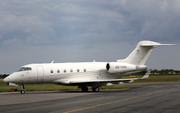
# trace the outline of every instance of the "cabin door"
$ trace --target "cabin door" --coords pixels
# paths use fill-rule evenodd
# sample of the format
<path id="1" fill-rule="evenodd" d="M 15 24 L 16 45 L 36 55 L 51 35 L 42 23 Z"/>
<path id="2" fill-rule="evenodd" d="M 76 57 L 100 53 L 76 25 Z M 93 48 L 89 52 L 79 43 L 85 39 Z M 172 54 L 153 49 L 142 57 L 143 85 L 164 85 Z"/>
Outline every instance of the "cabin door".
<path id="1" fill-rule="evenodd" d="M 44 74 L 43 67 L 41 66 L 37 66 L 37 82 L 39 83 L 43 83 L 44 79 Z"/>

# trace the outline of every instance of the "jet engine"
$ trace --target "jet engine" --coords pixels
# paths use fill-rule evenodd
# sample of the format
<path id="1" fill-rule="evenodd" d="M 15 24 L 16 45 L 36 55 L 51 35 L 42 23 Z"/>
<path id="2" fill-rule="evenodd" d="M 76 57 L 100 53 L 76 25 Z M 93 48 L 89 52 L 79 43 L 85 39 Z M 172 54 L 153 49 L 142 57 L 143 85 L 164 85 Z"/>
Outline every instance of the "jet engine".
<path id="1" fill-rule="evenodd" d="M 147 66 L 145 65 L 136 65 L 125 63 L 111 62 L 109 63 L 107 63 L 106 66 L 106 70 L 110 73 L 120 73 L 124 72 L 137 71 L 143 71 L 147 69 Z"/>
<path id="2" fill-rule="evenodd" d="M 129 64 L 125 63 L 111 62 L 109 63 L 107 63 L 106 66 L 106 70 L 110 73 L 120 73 L 124 72 L 135 71 L 136 69 L 136 65 Z"/>

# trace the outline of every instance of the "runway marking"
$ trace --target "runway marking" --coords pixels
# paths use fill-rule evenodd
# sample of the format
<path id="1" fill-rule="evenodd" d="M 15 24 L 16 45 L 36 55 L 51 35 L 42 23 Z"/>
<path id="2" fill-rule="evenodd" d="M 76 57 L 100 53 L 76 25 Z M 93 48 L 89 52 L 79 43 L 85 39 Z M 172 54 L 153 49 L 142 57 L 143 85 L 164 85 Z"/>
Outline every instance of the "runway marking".
<path id="1" fill-rule="evenodd" d="M 102 104 L 100 104 L 88 107 L 77 109 L 65 112 L 62 113 L 69 113 L 78 111 L 88 109 L 97 107 L 111 104 L 120 102 L 133 99 L 141 97 L 147 96 L 158 93 L 170 91 L 174 90 L 179 88 L 180 87 L 175 87 L 177 88 L 174 88 L 166 90 L 159 91 L 151 93 L 146 94 L 144 95 L 132 97 L 120 100 L 110 102 Z"/>
<path id="2" fill-rule="evenodd" d="M 160 91 L 151 93 L 149 93 L 141 96 L 147 96 L 153 94 L 164 92 L 164 90 Z"/>

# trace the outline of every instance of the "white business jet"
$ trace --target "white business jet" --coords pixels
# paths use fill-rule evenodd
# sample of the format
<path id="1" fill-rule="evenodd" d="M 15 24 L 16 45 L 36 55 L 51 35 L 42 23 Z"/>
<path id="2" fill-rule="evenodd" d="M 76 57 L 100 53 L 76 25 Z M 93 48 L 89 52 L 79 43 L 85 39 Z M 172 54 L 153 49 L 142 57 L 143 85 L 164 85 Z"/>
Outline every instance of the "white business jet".
<path id="1" fill-rule="evenodd" d="M 147 65 L 144 65 L 153 49 L 156 47 L 163 45 L 174 45 L 172 44 L 161 44 L 156 42 L 148 41 L 142 41 L 137 44 L 137 46 L 132 52 L 126 59 L 118 60 L 116 61 L 118 62 L 98 62 L 92 61 L 94 62 L 72 63 L 53 63 L 54 61 L 50 63 L 44 64 L 31 64 L 23 66 L 20 70 L 11 74 L 2 81 L 6 82 L 12 86 L 19 86 L 15 84 L 21 84 L 21 93 L 24 94 L 25 92 L 24 84 L 51 83 L 59 84 L 64 85 L 72 85 L 77 86 L 82 89 L 83 92 L 89 91 L 87 86 L 91 86 L 92 87 L 92 91 L 97 92 L 99 91 L 99 87 L 104 86 L 112 85 L 116 84 L 120 84 L 124 82 L 132 82 L 135 80 L 144 79 L 149 77 L 150 71 L 149 71 L 141 78 L 119 79 L 117 78 L 124 77 L 122 76 L 133 74 L 147 69 Z"/>

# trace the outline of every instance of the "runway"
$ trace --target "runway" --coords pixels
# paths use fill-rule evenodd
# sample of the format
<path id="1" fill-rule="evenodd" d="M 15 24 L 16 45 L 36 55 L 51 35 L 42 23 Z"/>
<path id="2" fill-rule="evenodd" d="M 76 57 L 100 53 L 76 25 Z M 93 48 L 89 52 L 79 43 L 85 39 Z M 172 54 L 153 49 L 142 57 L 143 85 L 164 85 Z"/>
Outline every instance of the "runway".
<path id="1" fill-rule="evenodd" d="M 0 112 L 5 113 L 35 113 L 39 112 L 48 113 L 93 113 L 91 112 L 98 113 L 132 113 L 170 113 L 174 112 L 175 113 L 180 113 L 180 96 L 179 98 L 180 91 L 180 82 L 174 82 L 172 83 L 147 83 L 141 84 L 143 83 L 133 84 L 124 84 L 130 86 L 133 88 L 123 90 L 119 89 L 109 90 L 100 90 L 100 92 L 94 92 L 88 91 L 90 92 L 72 91 L 60 91 L 38 92 L 26 92 L 26 94 L 20 94 L 19 92 L 15 93 L 0 93 Z"/>

